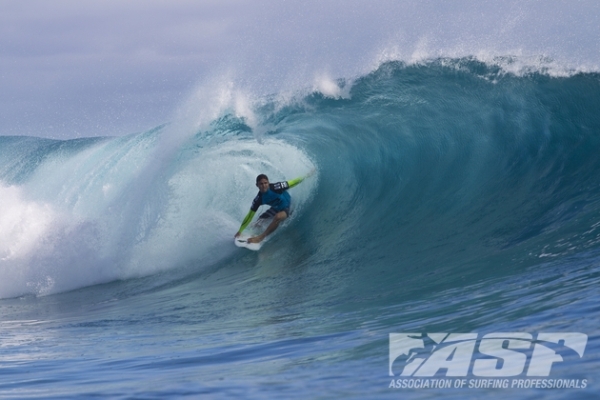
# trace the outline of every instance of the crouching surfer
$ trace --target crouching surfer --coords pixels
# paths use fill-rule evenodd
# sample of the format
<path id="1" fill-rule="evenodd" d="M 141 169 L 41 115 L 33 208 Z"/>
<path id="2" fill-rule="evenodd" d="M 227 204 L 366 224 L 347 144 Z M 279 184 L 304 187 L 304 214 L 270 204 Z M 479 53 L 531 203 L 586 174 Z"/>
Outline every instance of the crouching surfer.
<path id="1" fill-rule="evenodd" d="M 308 177 L 314 174 L 314 169 L 308 175 L 288 181 L 274 183 L 270 183 L 268 177 L 264 174 L 258 175 L 256 179 L 256 186 L 260 190 L 252 202 L 250 210 L 244 219 L 238 231 L 235 235 L 236 238 L 240 236 L 243 231 L 250 223 L 261 205 L 270 205 L 269 209 L 260 215 L 259 219 L 273 218 L 273 220 L 262 234 L 248 239 L 248 243 L 259 243 L 276 230 L 280 223 L 286 219 L 290 214 L 291 197 L 287 190 L 296 186 Z"/>

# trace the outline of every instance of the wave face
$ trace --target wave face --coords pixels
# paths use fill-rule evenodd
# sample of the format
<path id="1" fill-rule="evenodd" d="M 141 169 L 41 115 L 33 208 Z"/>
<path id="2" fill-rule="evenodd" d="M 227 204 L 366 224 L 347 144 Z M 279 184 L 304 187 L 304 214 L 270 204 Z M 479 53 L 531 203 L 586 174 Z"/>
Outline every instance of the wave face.
<path id="1" fill-rule="evenodd" d="M 397 283 L 413 278 L 418 282 L 433 272 L 441 282 L 507 273 L 554 259 L 596 251 L 600 242 L 600 157 L 600 117 L 596 111 L 600 105 L 599 74 L 581 74 L 563 77 L 551 77 L 543 73 L 507 74 L 502 69 L 469 59 L 460 59 L 410 66 L 392 62 L 353 83 L 348 98 L 333 99 L 317 94 L 306 97 L 302 110 L 285 109 L 273 118 L 282 132 L 292 131 L 307 142 L 306 151 L 315 158 L 322 175 L 314 208 L 305 220 L 322 238 L 321 243 L 341 237 L 339 254 L 361 267 L 362 275 L 355 291 L 376 287 L 394 292 Z M 385 280 L 373 278 L 374 271 L 385 271 Z"/>
<path id="2" fill-rule="evenodd" d="M 505 273 L 558 258 L 596 251 L 600 242 L 600 114 L 600 79 L 597 73 L 580 73 L 556 78 L 536 71 L 519 76 L 471 58 L 410 65 L 392 61 L 353 81 L 326 82 L 319 90 L 284 101 L 274 97 L 256 106 L 251 119 L 225 112 L 205 129 L 181 135 L 178 124 L 162 126 L 145 133 L 119 138 L 102 138 L 61 141 L 23 137 L 0 137 L 0 244 L 0 297 L 52 293 L 194 265 L 201 269 L 226 261 L 237 250 L 229 243 L 254 194 L 253 177 L 265 172 L 274 180 L 293 179 L 316 165 L 319 175 L 293 190 L 298 212 L 286 228 L 303 241 L 300 246 L 280 235 L 273 243 L 296 264 L 318 264 L 347 283 L 353 292 L 371 292 L 374 287 L 395 297 L 396 283 L 435 274 L 429 285 Z M 382 282 L 377 270 L 387 276 Z"/>

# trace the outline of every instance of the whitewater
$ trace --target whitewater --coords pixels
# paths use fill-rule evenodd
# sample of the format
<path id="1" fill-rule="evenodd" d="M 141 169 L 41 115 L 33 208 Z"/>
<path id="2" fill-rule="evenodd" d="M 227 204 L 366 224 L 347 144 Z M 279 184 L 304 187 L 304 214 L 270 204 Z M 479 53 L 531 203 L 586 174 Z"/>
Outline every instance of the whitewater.
<path id="1" fill-rule="evenodd" d="M 0 137 L 0 372 L 0 398 L 163 398 L 167 397 L 252 398 L 476 398 L 508 395 L 515 398 L 595 398 L 600 378 L 597 289 L 600 277 L 600 79 L 598 72 L 523 65 L 511 57 L 485 61 L 466 56 L 413 62 L 386 61 L 360 76 L 318 81 L 299 90 L 252 97 L 232 89 L 198 91 L 172 121 L 148 131 L 125 136 L 59 140 L 20 136 Z M 536 388 L 524 371 L 505 378 L 525 381 L 521 386 L 476 383 L 475 388 L 451 386 L 395 387 L 403 367 L 390 360 L 390 333 L 476 333 L 478 349 L 485 334 L 518 333 L 528 340 L 541 333 L 572 332 L 588 335 L 582 355 L 563 343 L 547 377 L 554 387 Z M 258 253 L 235 247 L 232 240 L 256 193 L 255 176 L 265 172 L 273 182 L 301 177 L 314 168 L 317 173 L 291 190 L 295 212 Z M 536 362 L 530 347 L 521 351 L 529 369 Z M 476 363 L 470 365 L 464 379 L 478 379 Z M 432 379 L 453 379 L 443 367 Z"/>

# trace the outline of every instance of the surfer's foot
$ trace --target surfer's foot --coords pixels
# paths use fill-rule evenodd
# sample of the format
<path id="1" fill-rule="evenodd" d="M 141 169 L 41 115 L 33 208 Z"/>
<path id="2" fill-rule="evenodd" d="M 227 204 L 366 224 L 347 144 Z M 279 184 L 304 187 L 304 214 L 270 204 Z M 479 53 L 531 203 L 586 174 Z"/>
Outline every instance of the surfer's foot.
<path id="1" fill-rule="evenodd" d="M 259 243 L 264 239 L 263 235 L 259 235 L 259 236 L 249 238 L 248 241 L 248 243 Z"/>

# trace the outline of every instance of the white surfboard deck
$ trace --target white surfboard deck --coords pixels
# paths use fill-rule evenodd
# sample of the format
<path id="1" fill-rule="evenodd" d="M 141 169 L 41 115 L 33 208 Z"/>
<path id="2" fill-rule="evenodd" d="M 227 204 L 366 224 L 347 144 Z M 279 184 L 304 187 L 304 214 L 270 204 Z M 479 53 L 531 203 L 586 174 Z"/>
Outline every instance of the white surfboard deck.
<path id="1" fill-rule="evenodd" d="M 249 249 L 249 250 L 258 251 L 262 246 L 268 239 L 266 238 L 262 241 L 259 243 L 250 243 L 249 244 L 248 239 L 254 235 L 243 234 L 236 238 L 235 239 L 235 245 L 239 247 L 243 247 Z"/>
<path id="2" fill-rule="evenodd" d="M 253 251 L 258 251 L 270 238 L 273 234 L 269 235 L 259 243 L 249 243 L 248 240 L 250 238 L 258 235 L 264 231 L 268 226 L 272 220 L 272 218 L 260 220 L 252 224 L 238 237 L 234 239 L 235 245 L 239 247 L 243 247 Z"/>

